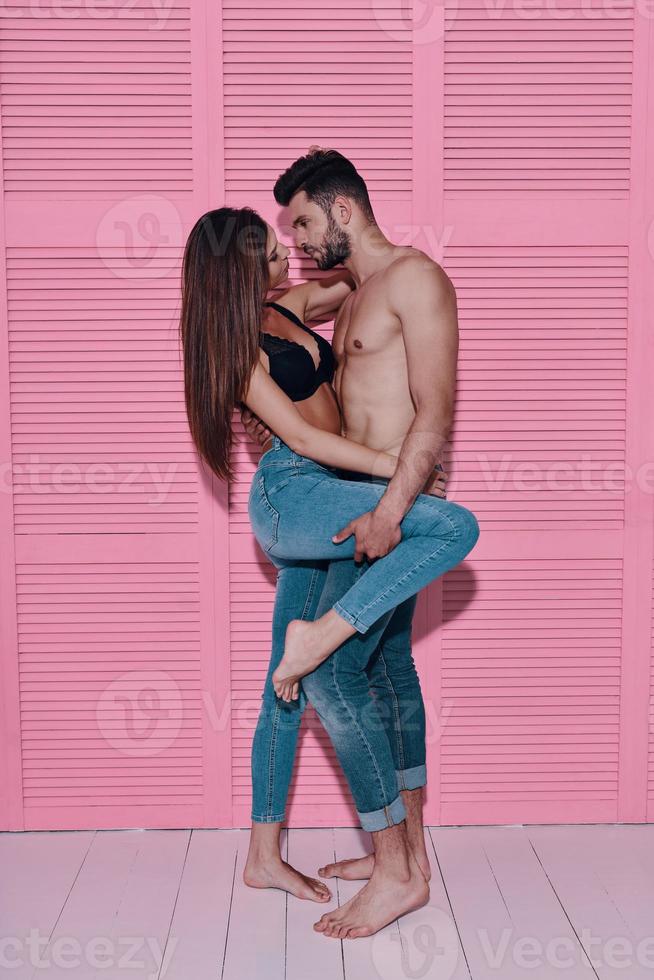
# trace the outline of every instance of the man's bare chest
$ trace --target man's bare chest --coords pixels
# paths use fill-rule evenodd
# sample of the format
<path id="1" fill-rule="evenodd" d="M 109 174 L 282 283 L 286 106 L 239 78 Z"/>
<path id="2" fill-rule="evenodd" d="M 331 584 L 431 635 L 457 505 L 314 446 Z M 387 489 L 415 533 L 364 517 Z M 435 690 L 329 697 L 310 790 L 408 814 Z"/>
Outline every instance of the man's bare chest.
<path id="1" fill-rule="evenodd" d="M 346 361 L 364 361 L 372 356 L 383 354 L 401 337 L 401 328 L 398 318 L 381 302 L 368 302 L 339 312 L 335 321 L 332 345 L 339 365 Z"/>

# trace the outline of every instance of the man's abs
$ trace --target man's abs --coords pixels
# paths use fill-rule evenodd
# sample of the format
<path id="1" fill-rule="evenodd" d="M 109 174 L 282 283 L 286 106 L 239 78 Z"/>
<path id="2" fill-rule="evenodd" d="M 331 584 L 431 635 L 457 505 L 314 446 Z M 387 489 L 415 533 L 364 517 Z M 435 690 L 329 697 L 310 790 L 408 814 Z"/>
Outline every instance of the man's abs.
<path id="1" fill-rule="evenodd" d="M 396 337 L 389 340 L 387 347 L 366 353 L 358 352 L 353 356 L 344 355 L 339 365 L 336 381 L 340 398 L 344 429 L 342 433 L 352 440 L 376 449 L 397 453 L 415 417 L 415 411 L 409 388 L 405 353 L 401 338 Z"/>

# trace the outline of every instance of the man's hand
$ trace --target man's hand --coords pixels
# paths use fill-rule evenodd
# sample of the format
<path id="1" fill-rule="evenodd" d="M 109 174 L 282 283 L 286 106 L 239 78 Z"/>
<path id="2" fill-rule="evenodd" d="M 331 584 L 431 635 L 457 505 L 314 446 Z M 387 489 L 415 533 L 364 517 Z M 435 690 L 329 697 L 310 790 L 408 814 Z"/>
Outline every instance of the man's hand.
<path id="1" fill-rule="evenodd" d="M 366 557 L 371 561 L 384 556 L 392 550 L 402 539 L 401 528 L 396 521 L 375 511 L 370 511 L 352 520 L 331 539 L 336 543 L 340 543 L 354 534 L 356 538 L 354 560 L 359 563 Z"/>
<path id="2" fill-rule="evenodd" d="M 260 449 L 273 434 L 266 426 L 259 417 L 255 415 L 245 406 L 240 408 L 241 420 L 246 431 L 252 440 L 258 443 Z"/>

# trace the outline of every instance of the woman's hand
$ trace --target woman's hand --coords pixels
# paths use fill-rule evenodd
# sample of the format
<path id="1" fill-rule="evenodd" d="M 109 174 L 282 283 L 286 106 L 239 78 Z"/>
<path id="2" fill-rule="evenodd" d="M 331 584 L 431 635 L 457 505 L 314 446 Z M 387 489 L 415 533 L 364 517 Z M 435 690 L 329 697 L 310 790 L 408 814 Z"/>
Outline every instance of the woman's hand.
<path id="1" fill-rule="evenodd" d="M 424 492 L 430 495 L 446 498 L 446 482 L 449 475 L 443 471 L 435 469 L 433 473 L 429 478 L 425 486 Z"/>

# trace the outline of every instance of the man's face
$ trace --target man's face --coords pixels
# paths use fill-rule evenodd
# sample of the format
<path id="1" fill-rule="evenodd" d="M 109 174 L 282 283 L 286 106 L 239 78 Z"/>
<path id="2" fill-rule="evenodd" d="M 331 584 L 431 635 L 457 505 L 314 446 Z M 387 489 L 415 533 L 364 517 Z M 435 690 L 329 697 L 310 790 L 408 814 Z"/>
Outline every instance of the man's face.
<path id="1" fill-rule="evenodd" d="M 328 270 L 345 261 L 351 255 L 351 242 L 349 236 L 337 223 L 332 214 L 328 214 L 315 202 L 309 201 L 304 191 L 299 191 L 289 202 L 289 211 L 294 233 L 295 244 L 313 258 L 320 270 Z"/>

